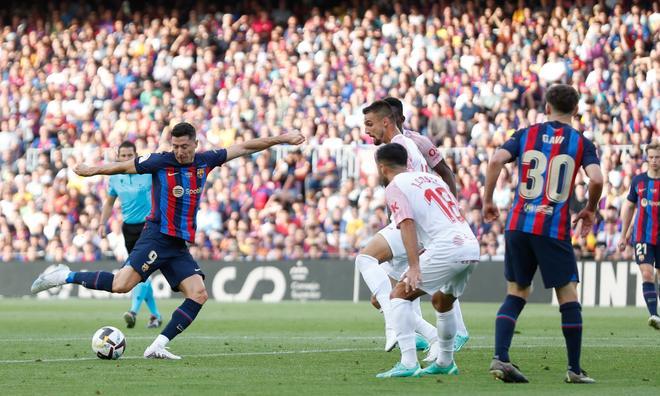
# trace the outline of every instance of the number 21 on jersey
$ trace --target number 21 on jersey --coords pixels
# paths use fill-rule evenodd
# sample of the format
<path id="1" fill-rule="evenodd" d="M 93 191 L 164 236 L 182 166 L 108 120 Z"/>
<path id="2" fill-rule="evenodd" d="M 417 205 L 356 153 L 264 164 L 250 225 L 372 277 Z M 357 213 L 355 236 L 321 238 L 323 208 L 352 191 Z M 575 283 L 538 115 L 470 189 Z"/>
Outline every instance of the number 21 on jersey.
<path id="1" fill-rule="evenodd" d="M 466 222 L 460 211 L 458 204 L 455 199 L 445 188 L 440 186 L 440 187 L 425 189 L 424 196 L 429 205 L 434 201 L 452 223 L 461 222 L 459 223 Z"/>

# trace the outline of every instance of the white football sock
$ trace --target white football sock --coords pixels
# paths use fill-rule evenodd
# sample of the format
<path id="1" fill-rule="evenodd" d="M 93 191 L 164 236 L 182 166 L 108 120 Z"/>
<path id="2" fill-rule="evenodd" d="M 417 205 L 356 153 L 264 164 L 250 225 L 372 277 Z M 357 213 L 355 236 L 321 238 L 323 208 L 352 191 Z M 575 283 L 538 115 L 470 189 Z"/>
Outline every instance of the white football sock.
<path id="1" fill-rule="evenodd" d="M 415 331 L 424 337 L 429 343 L 433 343 L 437 338 L 437 331 L 436 327 L 431 324 L 424 319 L 422 314 L 420 297 L 412 301 L 412 306 L 413 312 L 415 316 Z"/>
<path id="2" fill-rule="evenodd" d="M 412 310 L 411 302 L 400 298 L 395 298 L 391 300 L 391 306 L 392 322 L 393 326 L 396 331 L 398 344 L 401 352 L 401 362 L 405 367 L 410 368 L 414 367 L 418 363 L 417 358 L 414 328 L 415 326 L 414 314 Z"/>
<path id="3" fill-rule="evenodd" d="M 165 336 L 161 334 L 159 334 L 156 338 L 152 344 L 153 345 L 157 345 L 161 347 L 165 347 L 170 340 Z"/>
<path id="4" fill-rule="evenodd" d="M 459 301 L 457 298 L 454 302 L 453 306 L 453 310 L 455 314 L 456 317 L 457 335 L 466 336 L 468 335 L 468 331 L 463 320 L 462 312 L 460 306 Z"/>
<path id="5" fill-rule="evenodd" d="M 423 316 L 422 314 L 421 305 L 421 297 L 419 297 L 412 301 L 412 307 L 413 311 L 416 315 Z"/>
<path id="6" fill-rule="evenodd" d="M 355 264 L 373 295 L 375 296 L 379 303 L 385 319 L 386 328 L 391 328 L 390 311 L 390 295 L 392 288 L 388 275 L 379 264 L 377 259 L 371 256 L 360 254 L 355 258 Z"/>
<path id="7" fill-rule="evenodd" d="M 447 367 L 453 362 L 453 352 L 454 340 L 456 333 L 456 317 L 453 311 L 455 308 L 445 313 L 436 312 L 437 320 L 437 327 L 439 347 L 439 352 L 436 363 L 442 367 Z"/>

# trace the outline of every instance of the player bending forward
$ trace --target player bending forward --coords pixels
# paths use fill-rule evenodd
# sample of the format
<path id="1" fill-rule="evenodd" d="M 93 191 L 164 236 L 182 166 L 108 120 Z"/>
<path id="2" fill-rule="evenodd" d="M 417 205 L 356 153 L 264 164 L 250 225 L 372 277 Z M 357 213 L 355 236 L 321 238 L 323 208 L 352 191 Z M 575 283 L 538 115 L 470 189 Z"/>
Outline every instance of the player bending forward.
<path id="1" fill-rule="evenodd" d="M 455 193 L 455 180 L 451 171 L 436 148 L 429 139 L 417 133 L 409 131 L 401 133 L 403 118 L 401 101 L 391 97 L 373 103 L 363 110 L 366 133 L 374 139 L 374 144 L 389 143 L 398 143 L 408 151 L 407 170 L 412 171 L 428 172 L 432 169 L 442 176 L 451 192 Z M 378 232 L 358 254 L 355 261 L 357 267 L 373 295 L 382 309 L 386 327 L 386 351 L 392 350 L 396 344 L 396 337 L 390 313 L 390 294 L 393 288 L 389 278 L 399 281 L 408 264 L 406 254 L 399 231 L 394 224 L 390 224 Z M 423 319 L 419 299 L 411 304 L 415 314 L 415 330 L 431 343 L 427 360 L 433 360 L 437 354 L 436 329 Z M 459 351 L 469 338 L 463 320 L 458 302 L 455 307 L 459 331 L 455 350 Z"/>
<path id="2" fill-rule="evenodd" d="M 114 203 L 118 197 L 121 203 L 121 211 L 123 220 L 122 229 L 126 250 L 130 254 L 138 240 L 145 224 L 145 219 L 151 211 L 151 201 L 152 179 L 150 175 L 112 175 L 108 182 L 109 189 L 107 198 L 103 206 L 101 222 L 99 226 L 99 235 L 106 237 L 106 225 L 111 214 Z M 128 328 L 133 328 L 143 300 L 147 305 L 151 313 L 147 328 L 159 328 L 162 324 L 162 320 L 156 304 L 150 279 L 137 285 L 132 289 L 131 308 L 123 316 Z M 137 156 L 135 144 L 126 140 L 119 146 L 117 159 L 121 162 L 132 160 Z"/>
<path id="3" fill-rule="evenodd" d="M 155 270 L 160 270 L 174 291 L 182 291 L 186 299 L 173 313 L 169 323 L 143 354 L 145 358 L 168 359 L 181 359 L 166 349 L 166 344 L 191 324 L 208 298 L 201 269 L 189 252 L 186 242 L 192 243 L 195 238 L 197 210 L 207 177 L 210 171 L 226 162 L 238 157 L 252 154 L 278 144 L 301 144 L 305 139 L 300 133 L 290 133 L 275 137 L 255 139 L 223 149 L 195 153 L 198 143 L 195 129 L 190 123 L 178 123 L 171 132 L 171 152 L 147 154 L 134 160 L 97 166 L 79 165 L 73 171 L 82 176 L 146 173 L 152 174 L 152 210 L 145 227 L 123 268 L 115 275 L 110 272 L 73 272 L 65 265 L 58 265 L 54 271 L 39 276 L 33 283 L 31 291 L 35 293 L 67 283 L 79 284 L 86 288 L 118 293 L 127 293 L 140 282 L 145 281 Z"/>
<path id="4" fill-rule="evenodd" d="M 457 375 L 458 369 L 454 361 L 454 343 L 457 327 L 453 306 L 455 300 L 463 293 L 469 277 L 478 262 L 480 254 L 479 243 L 461 214 L 456 199 L 451 193 L 447 184 L 438 176 L 422 172 L 407 172 L 408 154 L 404 147 L 396 143 L 391 143 L 379 148 L 375 156 L 382 184 L 387 185 L 385 195 L 396 226 L 400 231 L 408 260 L 408 268 L 391 293 L 391 314 L 401 353 L 401 360 L 389 371 L 376 375 L 380 378 L 419 376 L 436 374 Z M 412 301 L 425 294 L 431 295 L 433 307 L 436 311 L 439 352 L 436 360 L 424 369 L 420 368 L 415 349 L 415 320 L 411 305 Z M 420 256 L 418 247 L 421 242 L 425 250 Z"/>

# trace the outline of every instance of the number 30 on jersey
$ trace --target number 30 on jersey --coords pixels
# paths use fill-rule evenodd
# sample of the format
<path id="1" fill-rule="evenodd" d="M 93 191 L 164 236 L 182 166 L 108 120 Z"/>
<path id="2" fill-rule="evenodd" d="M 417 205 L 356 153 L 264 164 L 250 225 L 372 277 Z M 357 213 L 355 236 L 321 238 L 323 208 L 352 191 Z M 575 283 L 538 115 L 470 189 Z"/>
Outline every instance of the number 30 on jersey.
<path id="1" fill-rule="evenodd" d="M 566 154 L 562 154 L 552 157 L 549 163 L 546 157 L 541 151 L 535 150 L 524 152 L 522 159 L 522 166 L 528 166 L 528 171 L 526 175 L 522 175 L 519 191 L 521 197 L 527 200 L 534 200 L 541 196 L 544 192 L 544 184 L 545 186 L 545 196 L 550 202 L 559 203 L 564 202 L 569 198 L 572 176 L 575 169 L 575 162 L 573 158 Z M 544 182 L 544 174 L 547 182 Z"/>

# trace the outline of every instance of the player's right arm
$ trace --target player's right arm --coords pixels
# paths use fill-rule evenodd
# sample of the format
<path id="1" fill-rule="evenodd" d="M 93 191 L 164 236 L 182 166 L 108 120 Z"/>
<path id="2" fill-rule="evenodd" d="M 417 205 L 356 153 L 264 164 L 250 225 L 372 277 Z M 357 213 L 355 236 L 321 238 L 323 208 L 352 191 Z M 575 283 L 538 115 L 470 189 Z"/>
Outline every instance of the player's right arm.
<path id="1" fill-rule="evenodd" d="M 505 164 L 511 161 L 512 157 L 511 153 L 504 149 L 498 149 L 489 161 L 486 176 L 484 191 L 484 197 L 483 214 L 485 222 L 489 223 L 495 221 L 499 216 L 499 212 L 493 201 L 493 195 L 497 180 Z"/>
<path id="2" fill-rule="evenodd" d="M 628 195 L 623 202 L 621 210 L 622 228 L 622 232 L 620 241 L 618 246 L 620 251 L 624 251 L 626 247 L 630 242 L 629 231 L 630 233 L 630 227 L 635 208 L 635 205 L 637 201 L 637 179 L 633 178 L 631 182 L 630 190 Z"/>
<path id="3" fill-rule="evenodd" d="M 412 207 L 407 197 L 396 184 L 395 182 L 391 182 L 386 188 L 386 200 L 394 221 L 397 227 L 400 231 L 403 243 L 408 259 L 408 269 L 404 274 L 402 280 L 406 285 L 406 292 L 417 289 L 417 285 L 421 282 L 421 273 L 419 263 L 419 247 L 415 223 L 413 215 Z"/>
<path id="4" fill-rule="evenodd" d="M 626 199 L 623 203 L 621 211 L 622 225 L 622 232 L 618 247 L 620 251 L 624 251 L 629 243 L 630 244 L 630 239 L 629 231 L 632 218 L 634 213 L 635 207 L 633 203 Z"/>
<path id="5" fill-rule="evenodd" d="M 408 269 L 404 275 L 402 280 L 406 283 L 406 292 L 415 290 L 421 279 L 421 272 L 419 262 L 419 246 L 417 236 L 415 223 L 412 218 L 406 218 L 398 224 L 400 230 L 403 243 L 408 259 Z"/>
<path id="6" fill-rule="evenodd" d="M 226 162 L 236 158 L 252 154 L 269 148 L 276 145 L 283 144 L 299 145 L 305 141 L 304 136 L 298 132 L 291 132 L 279 136 L 253 139 L 245 142 L 233 145 L 226 149 L 227 153 Z"/>
<path id="7" fill-rule="evenodd" d="M 484 191 L 484 199 L 483 212 L 484 221 L 488 223 L 495 221 L 500 216 L 497 208 L 493 202 L 493 195 L 497 180 L 505 164 L 513 160 L 520 155 L 520 139 L 524 130 L 519 130 L 513 134 L 511 138 L 499 149 L 495 152 L 489 161 L 486 176 Z"/>
<path id="8" fill-rule="evenodd" d="M 134 160 L 129 160 L 127 161 L 110 163 L 96 166 L 92 166 L 85 164 L 79 164 L 74 168 L 74 172 L 79 176 L 88 177 L 98 175 L 130 174 L 135 174 L 137 173 Z"/>

